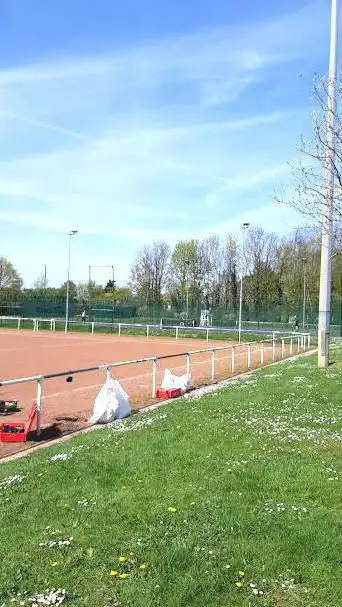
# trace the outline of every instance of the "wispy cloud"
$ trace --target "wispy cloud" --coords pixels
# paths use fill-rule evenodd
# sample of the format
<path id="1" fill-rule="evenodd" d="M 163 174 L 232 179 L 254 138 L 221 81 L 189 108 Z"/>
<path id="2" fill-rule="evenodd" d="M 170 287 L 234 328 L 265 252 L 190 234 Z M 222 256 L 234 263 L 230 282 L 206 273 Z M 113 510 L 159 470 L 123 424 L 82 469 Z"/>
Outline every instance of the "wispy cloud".
<path id="1" fill-rule="evenodd" d="M 285 175 L 285 160 L 292 153 L 303 116 L 296 106 L 278 108 L 269 95 L 268 75 L 275 77 L 289 66 L 294 69 L 316 53 L 325 34 L 322 27 L 323 3 L 314 1 L 302 9 L 269 21 L 218 27 L 166 37 L 102 54 L 71 57 L 0 70 L 0 217 L 7 234 L 16 227 L 60 235 L 76 225 L 86 240 L 93 259 L 113 250 L 126 267 L 137 246 L 155 238 L 179 238 L 229 229 L 247 206 L 243 196 L 247 189 L 255 205 L 255 215 L 271 226 L 275 217 L 268 204 L 275 181 Z M 258 212 L 259 206 L 269 211 Z"/>

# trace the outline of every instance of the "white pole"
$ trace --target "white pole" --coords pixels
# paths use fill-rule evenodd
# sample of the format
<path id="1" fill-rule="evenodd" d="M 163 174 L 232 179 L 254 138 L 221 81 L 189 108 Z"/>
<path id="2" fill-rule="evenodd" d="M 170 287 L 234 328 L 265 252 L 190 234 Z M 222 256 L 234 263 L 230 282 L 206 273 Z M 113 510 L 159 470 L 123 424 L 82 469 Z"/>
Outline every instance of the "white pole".
<path id="1" fill-rule="evenodd" d="M 275 360 L 275 354 L 276 350 L 275 345 L 276 347 L 275 339 L 273 339 L 272 350 L 272 357 L 274 362 Z"/>
<path id="2" fill-rule="evenodd" d="M 251 344 L 248 344 L 247 347 L 247 368 L 250 369 L 251 365 Z"/>
<path id="3" fill-rule="evenodd" d="M 231 363 L 231 370 L 232 374 L 234 374 L 235 368 L 235 346 L 232 346 Z"/>
<path id="4" fill-rule="evenodd" d="M 118 328 L 118 334 L 120 338 L 121 335 L 121 323 L 119 323 Z"/>
<path id="5" fill-rule="evenodd" d="M 146 332 L 146 337 L 148 340 L 149 336 L 149 325 L 147 325 Z"/>
<path id="6" fill-rule="evenodd" d="M 238 333 L 239 345 L 241 342 L 242 319 L 242 312 L 243 290 L 243 274 L 245 267 L 245 266 L 244 262 L 241 268 L 240 287 L 239 313 L 239 322 Z M 242 236 L 243 240 L 242 245 L 242 260 L 244 260 L 245 242 L 245 233 L 247 229 L 248 229 L 250 224 L 245 222 L 242 226 Z"/>
<path id="7" fill-rule="evenodd" d="M 264 342 L 261 342 L 261 349 L 260 362 L 262 366 L 264 363 Z"/>
<path id="8" fill-rule="evenodd" d="M 73 230 L 69 232 L 68 251 L 68 258 L 67 277 L 67 281 L 66 302 L 66 317 L 65 328 L 65 332 L 66 334 L 68 330 L 69 316 L 69 301 L 70 281 L 70 277 L 71 255 L 71 239 L 76 233 L 77 235 L 77 230 Z"/>
<path id="9" fill-rule="evenodd" d="M 284 339 L 282 339 L 282 360 L 284 357 L 284 350 L 285 344 Z"/>
<path id="10" fill-rule="evenodd" d="M 177 325 L 176 330 L 176 340 L 178 340 L 179 327 Z"/>
<path id="11" fill-rule="evenodd" d="M 302 323 L 303 327 L 303 331 L 305 331 L 306 317 L 306 264 L 304 261 L 304 275 L 303 294 L 303 319 Z"/>
<path id="12" fill-rule="evenodd" d="M 191 371 L 191 366 L 190 355 L 188 352 L 186 355 L 186 371 L 187 375 L 190 375 Z"/>
<path id="13" fill-rule="evenodd" d="M 294 353 L 293 352 L 293 337 L 291 337 L 290 342 L 290 354 Z"/>
<path id="14" fill-rule="evenodd" d="M 209 328 L 207 328 L 206 333 L 206 340 L 208 343 L 209 339 Z"/>
<path id="15" fill-rule="evenodd" d="M 41 430 L 41 419 L 42 399 L 42 381 L 38 379 L 37 384 L 37 394 L 36 398 L 37 412 L 37 435 L 40 436 Z"/>
<path id="16" fill-rule="evenodd" d="M 326 125 L 325 177 L 325 193 L 322 212 L 321 270 L 320 277 L 319 315 L 318 338 L 318 366 L 322 368 L 328 367 L 329 363 L 330 314 L 331 306 L 331 265 L 332 231 L 334 192 L 334 176 L 335 144 L 334 127 L 336 108 L 336 85 L 338 40 L 338 0 L 331 0 L 331 24 L 328 93 L 328 101 Z"/>
<path id="17" fill-rule="evenodd" d="M 212 354 L 211 369 L 211 381 L 214 381 L 215 377 L 215 350 L 212 350 Z"/>
<path id="18" fill-rule="evenodd" d="M 95 324 L 93 320 L 91 324 L 91 330 L 93 336 L 94 332 Z"/>
<path id="19" fill-rule="evenodd" d="M 19 331 L 21 324 L 21 320 L 19 316 L 18 321 L 18 329 Z"/>
<path id="20" fill-rule="evenodd" d="M 155 398 L 156 396 L 156 389 L 157 371 L 157 359 L 155 359 L 153 360 L 152 379 L 152 398 Z"/>

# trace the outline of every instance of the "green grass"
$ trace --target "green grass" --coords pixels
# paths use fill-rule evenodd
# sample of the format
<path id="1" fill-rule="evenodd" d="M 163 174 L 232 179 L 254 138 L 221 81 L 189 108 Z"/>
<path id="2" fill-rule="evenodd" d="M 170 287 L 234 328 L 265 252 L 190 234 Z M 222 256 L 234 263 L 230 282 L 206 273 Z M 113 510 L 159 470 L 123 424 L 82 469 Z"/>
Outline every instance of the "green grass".
<path id="1" fill-rule="evenodd" d="M 31 596 L 53 587 L 66 589 L 65 605 L 76 607 L 223 607 L 341 607 L 342 603 L 342 465 L 341 461 L 342 415 L 341 410 L 342 350 L 335 349 L 335 362 L 327 372 L 315 369 L 316 356 L 264 369 L 213 394 L 181 401 L 148 414 L 133 417 L 120 426 L 101 429 L 19 461 L 0 465 L 0 482 L 12 474 L 24 475 L 23 482 L 0 488 L 0 605 L 29 604 L 23 596 Z M 71 546 L 60 549 L 40 546 L 50 540 L 72 538 Z M 129 574 L 123 581 L 109 574 L 112 570 Z M 66 454 L 67 461 L 49 461 L 54 454 Z M 82 499 L 93 500 L 87 507 L 77 503 Z M 128 560 L 123 566 L 118 560 L 121 555 Z M 265 593 L 257 596 L 252 591 L 258 589 Z M 17 602 L 10 601 L 22 593 Z"/>

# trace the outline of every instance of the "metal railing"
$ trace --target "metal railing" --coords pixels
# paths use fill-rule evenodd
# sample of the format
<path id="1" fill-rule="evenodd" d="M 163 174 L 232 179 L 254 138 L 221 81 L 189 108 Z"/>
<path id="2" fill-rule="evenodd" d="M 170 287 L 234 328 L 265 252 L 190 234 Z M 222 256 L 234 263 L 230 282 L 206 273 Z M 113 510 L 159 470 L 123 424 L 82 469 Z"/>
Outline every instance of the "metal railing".
<path id="1" fill-rule="evenodd" d="M 41 419 L 43 404 L 43 385 L 46 381 L 62 377 L 71 377 L 75 375 L 97 371 L 105 371 L 105 378 L 111 376 L 111 370 L 138 364 L 151 363 L 152 367 L 152 382 L 151 396 L 153 400 L 156 396 L 158 363 L 161 361 L 184 357 L 187 374 L 191 374 L 192 359 L 194 355 L 211 353 L 210 368 L 210 381 L 215 382 L 218 358 L 216 353 L 230 351 L 230 368 L 227 372 L 227 376 L 235 374 L 237 357 L 246 356 L 246 370 L 252 369 L 252 354 L 260 354 L 259 362 L 262 367 L 264 365 L 266 347 L 272 350 L 271 362 L 276 361 L 276 345 L 279 344 L 281 353 L 281 359 L 285 359 L 285 346 L 287 341 L 289 345 L 289 356 L 310 349 L 311 337 L 309 333 L 297 333 L 290 335 L 278 336 L 274 335 L 271 339 L 264 340 L 260 342 L 254 342 L 232 345 L 228 345 L 210 348 L 203 348 L 186 352 L 154 356 L 98 365 L 59 372 L 0 381 L 0 387 L 31 383 L 36 383 L 37 425 L 37 435 L 41 433 Z"/>
<path id="2" fill-rule="evenodd" d="M 63 331 L 68 334 L 74 327 L 77 332 L 83 328 L 93 335 L 99 330 L 103 329 L 108 332 L 115 332 L 120 336 L 125 332 L 129 334 L 130 331 L 139 330 L 145 333 L 147 340 L 154 331 L 160 334 L 172 334 L 177 340 L 185 335 L 194 334 L 198 335 L 203 334 L 204 340 L 209 341 L 210 337 L 216 334 L 228 335 L 237 333 L 237 329 L 233 328 L 215 327 L 206 327 L 171 325 L 167 325 L 163 322 L 154 324 L 89 321 L 84 322 L 75 320 L 69 321 L 53 318 L 48 319 L 44 318 L 19 317 L 13 316 L 0 316 L 0 322 L 14 323 L 15 327 L 19 330 L 25 328 L 25 324 L 35 332 L 48 328 L 51 332 Z M 244 329 L 242 333 L 248 335 L 254 334 L 261 338 L 263 334 L 267 338 L 272 338 L 276 335 L 284 334 L 284 332 L 270 330 L 262 332 L 260 330 Z M 287 334 L 290 335 L 291 331 Z"/>

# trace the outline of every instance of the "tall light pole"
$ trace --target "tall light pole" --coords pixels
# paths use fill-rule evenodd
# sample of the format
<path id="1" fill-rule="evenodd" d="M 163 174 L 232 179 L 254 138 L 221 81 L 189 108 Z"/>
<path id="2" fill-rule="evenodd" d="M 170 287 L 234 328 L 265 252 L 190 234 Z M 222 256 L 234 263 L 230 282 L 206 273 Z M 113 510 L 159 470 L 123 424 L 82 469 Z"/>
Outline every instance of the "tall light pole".
<path id="1" fill-rule="evenodd" d="M 328 93 L 328 100 L 326 124 L 327 132 L 325 159 L 325 196 L 323 204 L 322 217 L 321 269 L 320 279 L 319 315 L 318 338 L 318 366 L 325 369 L 329 364 L 329 346 L 331 303 L 331 267 L 332 231 L 334 186 L 334 171 L 335 149 L 334 127 L 336 107 L 337 50 L 338 46 L 338 0 L 331 0 L 331 24 Z"/>
<path id="2" fill-rule="evenodd" d="M 240 286 L 240 290 L 239 313 L 239 326 L 238 331 L 239 341 L 239 345 L 241 342 L 242 319 L 242 312 L 243 290 L 243 275 L 245 263 L 241 266 Z M 250 226 L 250 224 L 246 222 L 242 224 L 242 258 L 244 261 L 245 243 L 245 234 L 246 232 Z"/>
<path id="3" fill-rule="evenodd" d="M 65 332 L 66 334 L 68 330 L 69 318 L 69 303 L 70 281 L 70 277 L 71 255 L 71 241 L 72 237 L 76 235 L 79 232 L 76 230 L 71 230 L 68 235 L 69 236 L 68 245 L 68 258 L 67 279 L 66 304 L 66 313 L 65 328 Z"/>
<path id="4" fill-rule="evenodd" d="M 189 319 L 189 272 L 190 260 L 188 259 L 185 260 L 186 270 L 186 321 L 190 320 Z"/>
<path id="5" fill-rule="evenodd" d="M 306 268 L 307 260 L 308 259 L 304 258 L 302 259 L 303 265 L 303 322 L 302 320 L 303 331 L 305 330 L 306 320 Z"/>

